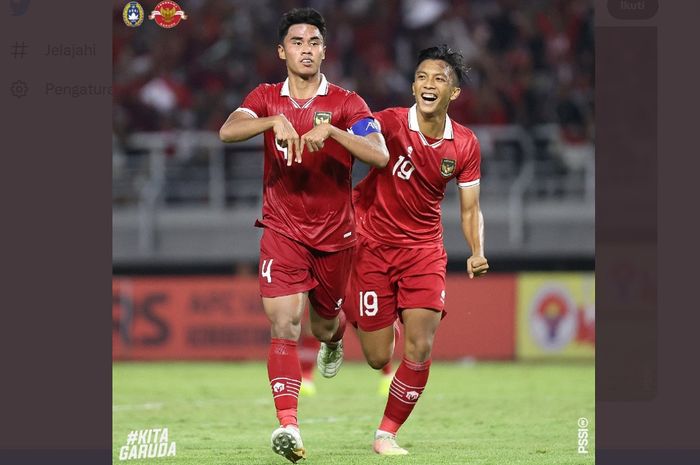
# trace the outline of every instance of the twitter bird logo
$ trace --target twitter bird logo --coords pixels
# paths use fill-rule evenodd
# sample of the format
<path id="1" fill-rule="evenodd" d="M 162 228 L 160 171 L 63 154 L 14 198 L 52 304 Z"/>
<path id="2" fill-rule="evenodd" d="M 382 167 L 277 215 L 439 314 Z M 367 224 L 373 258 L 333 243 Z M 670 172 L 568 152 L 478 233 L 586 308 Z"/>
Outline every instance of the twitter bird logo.
<path id="1" fill-rule="evenodd" d="M 10 5 L 10 9 L 13 16 L 20 16 L 24 15 L 27 11 L 29 7 L 31 0 L 9 0 Z"/>

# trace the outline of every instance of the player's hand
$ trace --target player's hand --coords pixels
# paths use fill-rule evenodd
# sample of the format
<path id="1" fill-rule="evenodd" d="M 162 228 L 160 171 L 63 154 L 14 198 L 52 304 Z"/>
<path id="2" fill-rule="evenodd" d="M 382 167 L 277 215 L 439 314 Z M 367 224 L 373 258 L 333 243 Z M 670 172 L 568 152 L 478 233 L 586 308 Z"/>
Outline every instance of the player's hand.
<path id="1" fill-rule="evenodd" d="M 488 262 L 486 258 L 482 256 L 470 256 L 467 261 L 467 269 L 470 280 L 475 277 L 480 277 L 486 274 L 489 267 Z"/>
<path id="2" fill-rule="evenodd" d="M 297 163 L 301 163 L 301 142 L 298 134 L 286 117 L 282 114 L 279 114 L 272 128 L 277 142 L 281 146 L 287 148 L 287 166 L 291 166 L 293 157 Z"/>
<path id="3" fill-rule="evenodd" d="M 309 152 L 313 152 L 320 151 L 324 146 L 324 141 L 330 137 L 332 126 L 328 123 L 322 123 L 312 129 L 301 137 L 301 147 L 306 146 Z"/>

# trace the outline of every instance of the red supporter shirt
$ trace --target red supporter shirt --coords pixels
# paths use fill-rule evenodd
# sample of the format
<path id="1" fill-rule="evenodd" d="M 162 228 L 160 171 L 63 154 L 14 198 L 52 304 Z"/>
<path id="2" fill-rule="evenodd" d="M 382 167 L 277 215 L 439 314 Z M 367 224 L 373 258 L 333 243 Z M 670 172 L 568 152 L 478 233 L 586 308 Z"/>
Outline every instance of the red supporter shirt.
<path id="1" fill-rule="evenodd" d="M 352 185 L 351 172 L 353 155 L 333 139 L 327 139 L 321 151 L 312 153 L 305 149 L 300 164 L 296 163 L 286 167 L 286 149 L 276 144 L 273 130 L 264 132 L 264 163 L 262 219 L 255 223 L 274 230 L 313 249 L 329 252 L 339 251 L 353 246 L 356 239 L 353 208 L 351 200 Z M 363 99 L 356 94 L 327 82 L 325 76 L 321 75 L 321 83 L 315 96 L 307 100 L 295 100 L 290 96 L 288 82 L 273 84 L 261 84 L 249 93 L 237 111 L 243 111 L 254 117 L 265 117 L 284 114 L 299 135 L 303 135 L 322 122 L 328 122 L 345 131 L 362 118 L 373 118 Z"/>
<path id="2" fill-rule="evenodd" d="M 441 203 L 448 182 L 455 177 L 460 188 L 469 188 L 480 183 L 480 148 L 477 138 L 471 130 L 452 121 L 447 117 L 443 138 L 436 141 L 428 140 L 419 130 L 415 104 L 412 108 L 392 108 L 373 114 L 380 124 L 390 156 L 389 164 L 383 169 L 372 168 L 366 178 L 356 186 L 353 195 L 356 210 L 358 233 L 383 244 L 401 247 L 432 247 L 442 244 Z"/>

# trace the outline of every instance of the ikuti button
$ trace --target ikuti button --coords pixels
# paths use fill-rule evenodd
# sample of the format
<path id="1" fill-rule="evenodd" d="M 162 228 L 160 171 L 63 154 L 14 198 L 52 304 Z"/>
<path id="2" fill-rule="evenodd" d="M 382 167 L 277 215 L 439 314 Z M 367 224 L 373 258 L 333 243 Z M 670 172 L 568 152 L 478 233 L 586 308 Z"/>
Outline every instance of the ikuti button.
<path id="1" fill-rule="evenodd" d="M 656 15 L 659 5 L 657 0 L 608 0 L 607 2 L 608 10 L 613 17 L 623 20 L 644 20 L 649 19 Z"/>

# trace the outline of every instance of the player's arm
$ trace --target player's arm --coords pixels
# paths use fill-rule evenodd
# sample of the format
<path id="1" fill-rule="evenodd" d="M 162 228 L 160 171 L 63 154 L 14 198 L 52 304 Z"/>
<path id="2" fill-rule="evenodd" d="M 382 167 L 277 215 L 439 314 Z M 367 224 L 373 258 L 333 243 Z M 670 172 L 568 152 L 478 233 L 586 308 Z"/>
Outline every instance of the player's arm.
<path id="1" fill-rule="evenodd" d="M 489 267 L 487 260 L 484 255 L 484 223 L 479 201 L 480 191 L 480 186 L 477 184 L 467 187 L 459 188 L 461 219 L 461 225 L 464 236 L 471 250 L 471 255 L 467 261 L 467 270 L 470 278 L 482 276 L 486 273 Z"/>
<path id="2" fill-rule="evenodd" d="M 374 167 L 383 168 L 388 164 L 389 159 L 389 155 L 383 135 L 379 132 L 372 132 L 365 135 L 357 135 L 340 129 L 336 127 L 331 126 L 331 132 L 330 136 L 350 152 L 356 158 Z"/>
<path id="3" fill-rule="evenodd" d="M 386 166 L 389 160 L 389 156 L 383 136 L 374 123 L 372 118 L 367 118 L 358 122 L 354 127 L 357 132 L 359 127 L 363 128 L 374 125 L 373 129 L 364 130 L 359 134 L 355 134 L 325 123 L 318 125 L 301 137 L 300 153 L 305 145 L 309 152 L 313 152 L 323 149 L 325 139 L 333 138 L 356 158 L 372 166 L 382 168 Z"/>
<path id="4" fill-rule="evenodd" d="M 297 149 L 300 145 L 300 139 L 297 133 L 291 124 L 283 114 L 266 117 L 254 117 L 246 112 L 237 110 L 232 113 L 222 127 L 219 132 L 220 139 L 226 143 L 243 141 L 251 138 L 268 130 L 272 129 L 279 144 L 283 147 L 290 147 L 292 153 L 297 153 Z M 287 157 L 287 166 L 291 165 L 292 161 L 292 157 Z M 301 162 L 300 154 L 296 161 Z"/>

